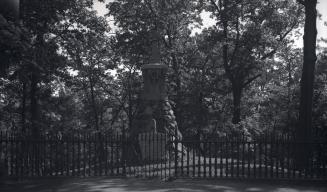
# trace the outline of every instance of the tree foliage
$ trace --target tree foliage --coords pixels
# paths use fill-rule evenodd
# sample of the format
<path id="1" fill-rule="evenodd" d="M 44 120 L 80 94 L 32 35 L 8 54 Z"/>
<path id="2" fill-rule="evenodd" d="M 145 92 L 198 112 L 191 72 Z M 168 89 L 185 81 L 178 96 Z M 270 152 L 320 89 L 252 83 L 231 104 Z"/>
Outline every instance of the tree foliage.
<path id="1" fill-rule="evenodd" d="M 167 0 L 163 1 L 145 0 L 119 0 L 107 2 L 108 14 L 103 17 L 98 15 L 94 9 L 92 0 L 76 0 L 68 1 L 54 0 L 45 5 L 35 0 L 24 7 L 21 22 L 11 22 L 0 14 L 1 73 L 0 82 L 0 129 L 16 130 L 35 135 L 42 132 L 59 133 L 80 131 L 95 132 L 117 132 L 130 131 L 137 117 L 137 113 L 140 102 L 139 95 L 142 89 L 141 66 L 149 63 L 153 40 L 151 34 L 155 29 L 159 34 L 160 61 L 168 66 L 168 74 L 167 79 L 169 103 L 174 112 L 179 129 L 184 136 L 191 136 L 200 139 L 207 135 L 213 137 L 224 134 L 239 134 L 244 133 L 251 136 L 267 132 L 294 134 L 298 124 L 300 100 L 302 64 L 304 51 L 294 46 L 294 36 L 304 25 L 304 10 L 301 5 L 291 0 L 286 1 L 276 0 L 271 1 L 249 0 L 213 0 L 199 1 Z M 327 121 L 326 106 L 326 50 L 322 48 L 318 57 L 313 88 L 313 129 L 317 135 L 324 135 Z M 216 21 L 215 25 L 204 29 L 198 33 L 193 33 L 196 27 L 203 27 L 202 13 L 208 13 Z M 108 20 L 114 20 L 115 26 L 110 26 Z"/>

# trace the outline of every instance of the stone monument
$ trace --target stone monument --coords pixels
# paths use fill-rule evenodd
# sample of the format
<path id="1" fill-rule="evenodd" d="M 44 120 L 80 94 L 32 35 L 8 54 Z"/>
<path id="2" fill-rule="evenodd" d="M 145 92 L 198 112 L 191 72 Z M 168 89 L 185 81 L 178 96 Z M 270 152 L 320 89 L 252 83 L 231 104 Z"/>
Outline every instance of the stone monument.
<path id="1" fill-rule="evenodd" d="M 136 119 L 133 123 L 133 126 L 130 135 L 133 141 L 134 137 L 134 150 L 137 155 L 139 160 L 145 160 L 156 161 L 161 159 L 166 155 L 164 151 L 169 149 L 166 147 L 175 147 L 173 146 L 168 146 L 161 141 L 150 140 L 145 141 L 144 138 L 161 138 L 167 135 L 171 138 L 176 138 L 176 132 L 177 134 L 177 138 L 181 138 L 181 135 L 178 129 L 173 111 L 168 99 L 166 88 L 166 76 L 168 68 L 166 65 L 161 63 L 160 58 L 160 48 L 158 31 L 153 30 L 151 37 L 151 55 L 149 63 L 144 65 L 141 67 L 144 85 L 143 90 L 140 96 L 140 103 Z M 153 146 L 148 145 L 152 143 Z"/>
<path id="2" fill-rule="evenodd" d="M 154 131 L 154 128 L 156 128 L 156 132 L 165 133 L 164 116 L 162 108 L 163 103 L 168 100 L 167 96 L 165 83 L 167 71 L 168 67 L 160 62 L 160 47 L 158 40 L 159 36 L 155 30 L 151 33 L 151 55 L 150 59 L 149 64 L 146 64 L 141 67 L 144 85 L 143 90 L 140 96 L 140 107 L 138 110 L 138 116 L 132 131 L 135 134 Z M 155 121 L 156 126 L 153 125 Z"/>

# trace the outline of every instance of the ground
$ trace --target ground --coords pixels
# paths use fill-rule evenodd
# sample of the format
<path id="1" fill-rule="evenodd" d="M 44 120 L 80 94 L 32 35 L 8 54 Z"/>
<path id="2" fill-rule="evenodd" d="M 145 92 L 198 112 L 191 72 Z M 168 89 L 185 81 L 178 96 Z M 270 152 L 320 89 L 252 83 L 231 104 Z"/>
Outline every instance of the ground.
<path id="1" fill-rule="evenodd" d="M 131 179 L 125 179 L 117 178 L 113 179 L 105 178 L 53 178 L 49 179 L 42 178 L 38 179 L 18 181 L 2 181 L 0 185 L 0 191 L 3 192 L 78 192 L 148 192 L 208 192 L 327 192 L 327 182 L 291 181 L 252 181 L 248 180 L 244 181 L 236 180 L 203 180 L 179 179 L 172 181 L 164 181 L 156 179 L 143 179 L 139 178 Z"/>

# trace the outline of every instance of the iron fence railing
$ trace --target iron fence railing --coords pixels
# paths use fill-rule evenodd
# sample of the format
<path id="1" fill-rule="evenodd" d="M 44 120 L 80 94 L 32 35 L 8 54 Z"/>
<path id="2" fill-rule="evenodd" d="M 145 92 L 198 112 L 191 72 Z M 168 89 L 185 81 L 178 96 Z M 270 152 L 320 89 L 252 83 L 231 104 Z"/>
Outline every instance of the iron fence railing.
<path id="1" fill-rule="evenodd" d="M 244 137 L 225 137 L 213 138 L 203 141 L 185 138 L 181 140 L 177 140 L 173 137 L 158 133 L 143 133 L 134 138 L 122 135 L 92 134 L 80 134 L 64 136 L 40 136 L 36 139 L 12 133 L 0 133 L 0 159 L 2 174 L 7 176 L 20 177 L 45 176 L 74 176 L 78 177 L 95 176 L 122 176 L 145 177 L 158 177 L 162 178 L 175 177 L 220 178 L 256 178 L 279 179 L 327 179 L 327 144 L 322 142 L 298 143 L 288 137 L 271 137 L 263 136 L 251 140 Z M 297 165 L 299 157 L 295 154 L 303 148 L 310 149 L 310 154 L 304 168 Z"/>

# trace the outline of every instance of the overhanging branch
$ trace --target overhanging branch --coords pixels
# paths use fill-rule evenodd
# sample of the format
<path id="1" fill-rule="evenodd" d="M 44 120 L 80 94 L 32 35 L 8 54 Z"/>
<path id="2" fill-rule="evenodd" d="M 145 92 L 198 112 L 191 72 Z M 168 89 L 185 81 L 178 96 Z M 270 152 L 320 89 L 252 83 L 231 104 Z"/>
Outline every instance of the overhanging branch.
<path id="1" fill-rule="evenodd" d="M 217 4 L 216 4 L 214 0 L 211 0 L 211 4 L 214 6 L 218 13 L 219 14 L 220 13 L 220 9 Z"/>
<path id="2" fill-rule="evenodd" d="M 305 0 L 297 0 L 297 2 L 305 6 Z"/>
<path id="3" fill-rule="evenodd" d="M 256 79 L 262 75 L 260 74 L 257 75 L 248 79 L 243 85 L 243 87 L 247 86 L 248 85 Z"/>

